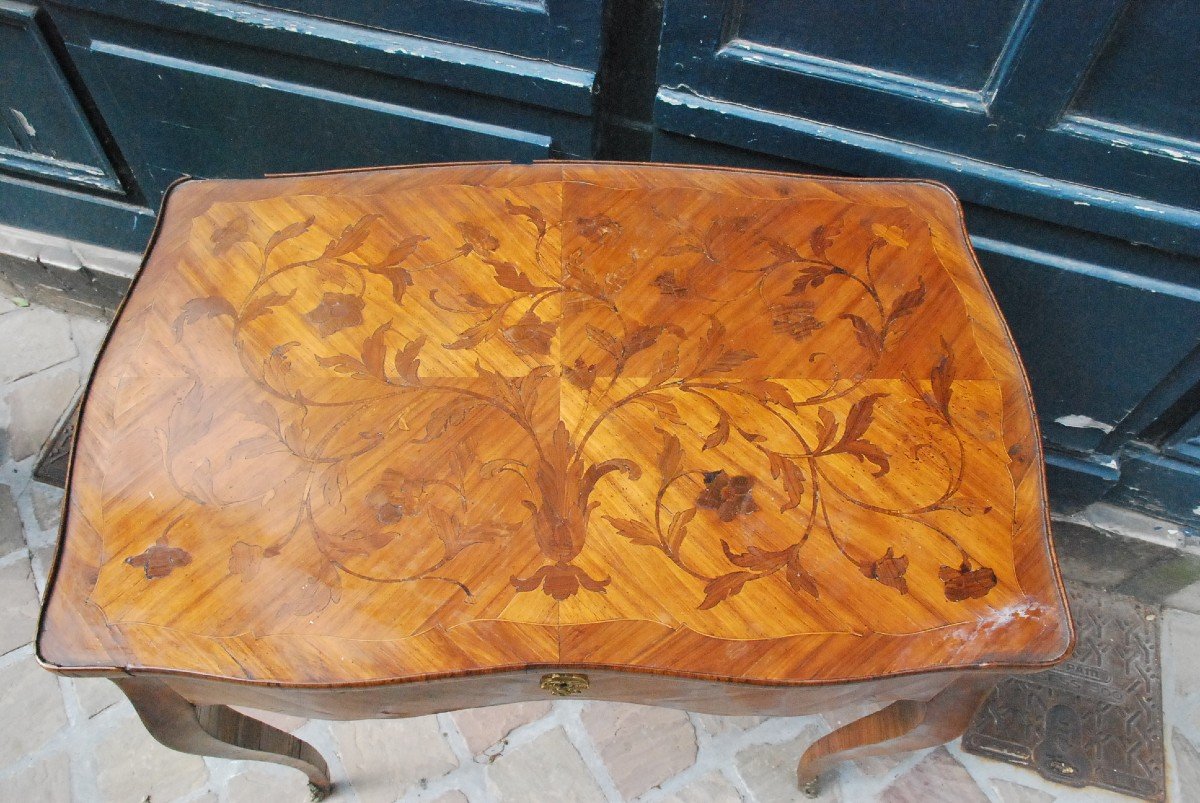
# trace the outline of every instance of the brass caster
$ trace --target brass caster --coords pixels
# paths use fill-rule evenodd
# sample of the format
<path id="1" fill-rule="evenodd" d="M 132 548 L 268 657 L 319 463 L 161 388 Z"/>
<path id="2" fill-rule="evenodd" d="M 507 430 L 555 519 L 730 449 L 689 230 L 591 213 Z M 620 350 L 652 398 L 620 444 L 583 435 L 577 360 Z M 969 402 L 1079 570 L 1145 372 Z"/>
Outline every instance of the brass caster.
<path id="1" fill-rule="evenodd" d="M 819 777 L 813 777 L 801 786 L 801 790 L 807 798 L 814 799 L 819 797 L 821 792 Z"/>
<path id="2" fill-rule="evenodd" d="M 323 787 L 309 781 L 308 787 L 311 801 L 318 803 L 328 797 L 332 790 L 332 784 Z"/>

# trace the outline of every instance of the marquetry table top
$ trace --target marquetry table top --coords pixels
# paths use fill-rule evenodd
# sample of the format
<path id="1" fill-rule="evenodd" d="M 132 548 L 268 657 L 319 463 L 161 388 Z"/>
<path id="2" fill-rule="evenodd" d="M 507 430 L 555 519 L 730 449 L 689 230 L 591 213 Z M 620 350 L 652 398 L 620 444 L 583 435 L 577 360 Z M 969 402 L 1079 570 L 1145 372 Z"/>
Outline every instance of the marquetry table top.
<path id="1" fill-rule="evenodd" d="M 247 181 L 186 181 L 170 193 L 152 249 L 104 349 L 86 399 L 71 468 L 62 541 L 38 642 L 48 665 L 76 672 L 162 671 L 279 684 L 362 684 L 531 667 L 592 667 L 781 685 L 834 682 L 957 667 L 1048 665 L 1070 648 L 1071 628 L 1050 544 L 1040 446 L 1025 378 L 1010 336 L 970 249 L 956 199 L 933 182 L 826 179 L 708 168 L 565 163 L 460 165 L 345 172 Z"/>

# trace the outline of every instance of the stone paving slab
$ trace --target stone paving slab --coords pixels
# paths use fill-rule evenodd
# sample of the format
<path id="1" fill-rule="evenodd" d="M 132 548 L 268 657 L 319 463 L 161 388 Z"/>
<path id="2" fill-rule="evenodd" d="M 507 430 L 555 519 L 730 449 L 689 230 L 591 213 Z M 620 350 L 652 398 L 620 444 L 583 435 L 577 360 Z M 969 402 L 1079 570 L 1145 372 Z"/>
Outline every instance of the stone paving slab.
<path id="1" fill-rule="evenodd" d="M 800 753 L 813 739 L 864 711 L 836 712 L 820 717 L 717 717 L 649 707 L 577 701 L 547 701 L 387 722 L 335 723 L 269 715 L 263 717 L 309 741 L 328 758 L 336 783 L 333 803 L 545 801 L 623 801 L 711 803 L 798 801 L 794 771 Z M 117 689 L 106 680 L 58 678 L 38 668 L 32 654 L 34 594 L 42 594 L 56 536 L 61 491 L 30 480 L 35 456 L 17 457 L 6 445 L 31 437 L 32 418 L 17 417 L 18 432 L 7 404 L 15 383 L 68 367 L 86 378 L 105 326 L 100 318 L 13 303 L 0 278 L 0 329 L 21 333 L 16 344 L 48 338 L 37 360 L 25 354 L 19 376 L 0 390 L 0 540 L 0 801 L 120 801 L 124 803 L 302 803 L 308 799 L 302 774 L 276 765 L 199 758 L 173 752 L 150 739 Z M 1030 771 L 970 755 L 956 744 L 908 755 L 847 764 L 824 785 L 823 801 L 933 801 L 1013 803 L 1131 800 L 1114 794 L 1055 786 Z M 1169 800 L 1192 801 L 1200 777 L 1200 616 L 1183 610 L 1167 610 L 1163 630 L 1163 665 Z M 44 380 L 36 400 L 47 416 L 61 414 L 71 402 L 71 382 Z M 1154 563 L 1158 553 L 1117 576 L 1100 576 L 1096 560 L 1079 560 L 1071 571 L 1091 575 L 1095 585 L 1119 585 Z M 0 364 L 15 346 L 0 338 Z"/>

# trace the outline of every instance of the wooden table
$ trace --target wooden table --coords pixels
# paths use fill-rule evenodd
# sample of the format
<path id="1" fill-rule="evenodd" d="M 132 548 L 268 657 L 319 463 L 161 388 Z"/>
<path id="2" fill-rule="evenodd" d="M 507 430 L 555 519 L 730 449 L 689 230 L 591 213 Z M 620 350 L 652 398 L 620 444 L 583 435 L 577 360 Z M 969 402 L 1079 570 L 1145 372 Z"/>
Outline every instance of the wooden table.
<path id="1" fill-rule="evenodd" d="M 560 695 L 655 704 L 719 714 L 797 715 L 867 700 L 883 709 L 819 740 L 802 757 L 799 781 L 810 786 L 834 760 L 939 743 L 960 734 L 984 692 L 1004 673 L 1045 668 L 1068 655 L 1074 636 L 1050 542 L 1040 444 L 1026 381 L 1012 341 L 969 246 L 958 202 L 935 182 L 826 179 L 714 168 L 560 163 L 453 165 L 178 184 L 169 194 L 153 245 L 91 379 L 71 466 L 60 545 L 37 641 L 40 661 L 62 675 L 112 677 L 160 742 L 186 752 L 274 761 L 305 770 L 318 792 L 330 788 L 325 761 L 307 744 L 225 707 L 236 704 L 319 718 L 403 717 Z"/>

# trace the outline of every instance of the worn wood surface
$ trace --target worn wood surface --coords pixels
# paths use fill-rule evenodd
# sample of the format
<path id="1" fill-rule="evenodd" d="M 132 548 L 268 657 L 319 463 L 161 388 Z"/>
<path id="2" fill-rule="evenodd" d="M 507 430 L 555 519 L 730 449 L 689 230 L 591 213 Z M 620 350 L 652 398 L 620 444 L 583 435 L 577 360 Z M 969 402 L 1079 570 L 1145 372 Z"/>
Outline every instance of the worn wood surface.
<path id="1" fill-rule="evenodd" d="M 102 355 L 84 407 L 69 483 L 61 547 L 38 639 L 39 656 L 51 668 L 78 674 L 148 673 L 299 687 L 354 687 L 486 673 L 600 669 L 782 686 L 838 683 L 941 670 L 1048 666 L 1068 652 L 1072 632 L 1050 545 L 1039 440 L 1019 359 L 968 245 L 955 198 L 935 183 L 822 179 L 711 169 L 626 165 L 445 166 L 182 184 L 170 194 L 153 248 Z"/>

